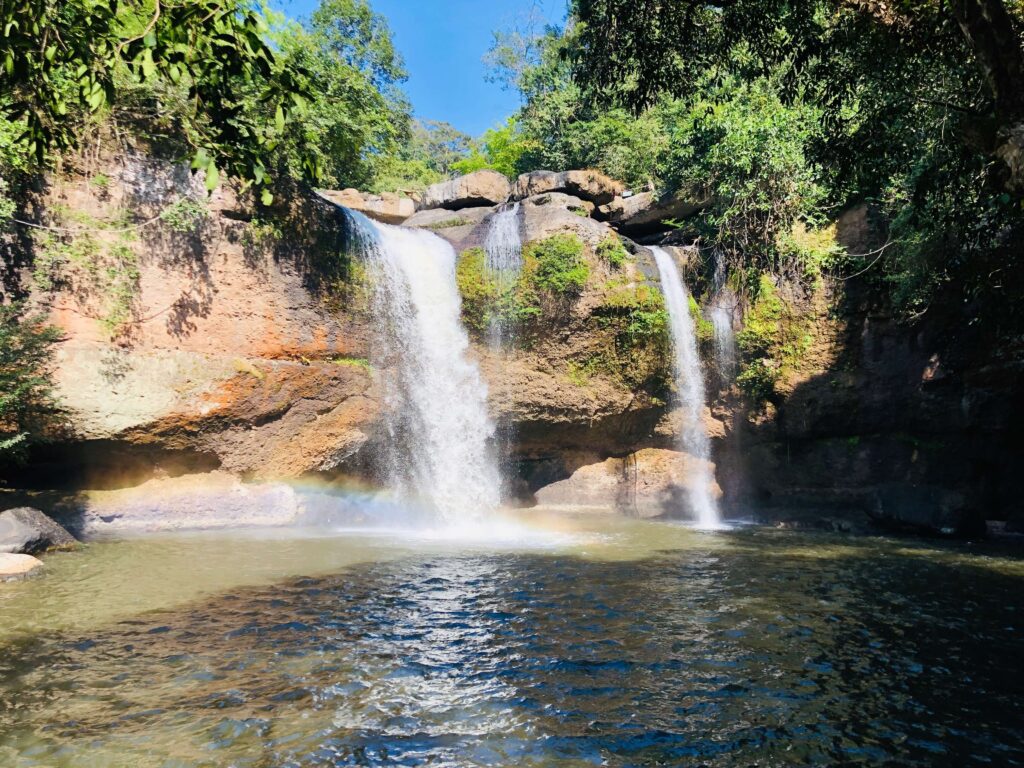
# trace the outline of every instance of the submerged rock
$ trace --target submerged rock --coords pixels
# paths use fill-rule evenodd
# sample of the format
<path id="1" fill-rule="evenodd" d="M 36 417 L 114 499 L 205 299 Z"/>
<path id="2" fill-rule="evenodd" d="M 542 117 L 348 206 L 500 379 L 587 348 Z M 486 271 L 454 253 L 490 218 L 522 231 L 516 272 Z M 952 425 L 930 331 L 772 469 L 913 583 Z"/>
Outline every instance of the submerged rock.
<path id="1" fill-rule="evenodd" d="M 370 218 L 383 223 L 396 225 L 401 224 L 416 212 L 416 205 L 414 200 L 391 193 L 384 193 L 380 195 L 362 193 L 355 189 L 350 188 L 340 191 L 325 190 L 321 193 L 328 199 L 337 204 L 359 212 Z"/>
<path id="2" fill-rule="evenodd" d="M 537 171 L 520 175 L 514 186 L 512 194 L 514 200 L 520 200 L 550 192 L 562 192 L 590 202 L 597 206 L 608 204 L 624 191 L 624 185 L 595 170 L 574 170 L 558 173 L 547 171 Z"/>
<path id="3" fill-rule="evenodd" d="M 421 210 L 440 208 L 455 210 L 471 207 L 499 204 L 507 200 L 511 190 L 511 184 L 503 174 L 490 170 L 482 170 L 433 185 L 426 190 L 418 207 Z"/>
<path id="4" fill-rule="evenodd" d="M 42 561 L 30 555 L 22 554 L 0 553 L 0 581 L 12 580 L 24 577 L 43 565 Z"/>
<path id="5" fill-rule="evenodd" d="M 77 540 L 61 526 L 42 512 L 30 507 L 19 507 L 0 513 L 0 553 L 8 553 L 32 555 L 56 549 L 71 548 L 77 544 Z"/>

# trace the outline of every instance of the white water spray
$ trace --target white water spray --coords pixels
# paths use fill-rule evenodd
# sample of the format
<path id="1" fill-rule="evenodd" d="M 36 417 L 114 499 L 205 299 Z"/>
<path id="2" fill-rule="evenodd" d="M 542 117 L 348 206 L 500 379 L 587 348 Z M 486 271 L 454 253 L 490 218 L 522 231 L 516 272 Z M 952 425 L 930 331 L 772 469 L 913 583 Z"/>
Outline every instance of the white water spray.
<path id="1" fill-rule="evenodd" d="M 516 202 L 512 206 L 498 212 L 492 216 L 491 221 L 484 245 L 486 256 L 485 269 L 496 282 L 502 295 L 512 288 L 519 276 L 522 265 L 522 243 L 519 222 L 520 203 Z M 514 329 L 508 318 L 492 317 L 488 329 L 489 345 L 494 349 L 500 349 L 506 346 L 514 334 Z"/>
<path id="2" fill-rule="evenodd" d="M 710 445 L 703 421 L 703 411 L 705 404 L 705 390 L 693 319 L 690 313 L 689 296 L 673 257 L 661 248 L 651 247 L 659 273 L 670 321 L 670 327 L 675 355 L 674 365 L 679 400 L 683 410 L 684 420 L 681 438 L 682 448 L 696 459 L 696 475 L 688 485 L 689 500 L 700 527 L 717 527 L 720 523 L 718 508 L 711 490 L 713 482 L 710 459 Z"/>
<path id="3" fill-rule="evenodd" d="M 716 257 L 712 286 L 712 294 L 708 309 L 708 318 L 712 325 L 714 334 L 715 355 L 720 381 L 723 387 L 728 387 L 735 377 L 736 363 L 736 346 L 734 328 L 734 320 L 738 306 L 737 296 L 726 283 L 726 271 L 725 262 L 719 253 Z"/>
<path id="4" fill-rule="evenodd" d="M 514 277 L 519 274 L 522 263 L 522 247 L 519 223 L 520 202 L 516 202 L 511 206 L 494 214 L 485 240 L 486 264 L 488 271 L 500 277 Z"/>
<path id="5" fill-rule="evenodd" d="M 448 524 L 471 523 L 498 506 L 500 478 L 489 443 L 495 429 L 487 414 L 487 389 L 478 369 L 468 356 L 469 339 L 460 321 L 461 303 L 455 279 L 456 253 L 445 240 L 429 232 L 374 223 L 350 211 L 372 286 L 372 306 L 378 333 L 373 354 L 375 369 L 382 373 L 387 437 L 383 458 L 388 484 L 402 497 L 431 507 Z"/>

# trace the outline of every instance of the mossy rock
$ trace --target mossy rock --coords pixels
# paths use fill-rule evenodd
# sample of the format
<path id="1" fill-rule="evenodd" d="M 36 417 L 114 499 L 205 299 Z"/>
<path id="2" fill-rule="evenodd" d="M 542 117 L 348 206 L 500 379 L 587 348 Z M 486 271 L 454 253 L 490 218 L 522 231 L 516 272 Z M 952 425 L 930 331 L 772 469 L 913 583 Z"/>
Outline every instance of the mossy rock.
<path id="1" fill-rule="evenodd" d="M 737 383 L 750 400 L 757 404 L 776 397 L 778 384 L 788 373 L 798 368 L 813 342 L 811 319 L 794 312 L 779 294 L 773 281 L 768 275 L 760 275 L 755 295 L 745 315 L 743 327 L 737 335 L 737 344 L 741 355 L 742 365 L 737 377 Z"/>
<path id="2" fill-rule="evenodd" d="M 663 295 L 658 288 L 645 281 L 629 281 L 624 277 L 609 280 L 605 285 L 602 304 L 594 311 L 597 326 L 601 333 L 599 354 L 590 366 L 615 376 L 628 386 L 645 390 L 657 396 L 665 395 L 671 376 L 669 318 Z"/>
<path id="3" fill-rule="evenodd" d="M 521 270 L 515 279 L 503 280 L 501 276 L 488 273 L 486 266 L 486 253 L 483 248 L 470 248 L 461 253 L 457 263 L 456 277 L 463 304 L 463 321 L 472 330 L 481 332 L 495 322 L 523 327 L 547 317 L 554 317 L 559 314 L 557 310 L 578 297 L 586 287 L 590 272 L 582 241 L 574 235 L 561 234 L 526 245 L 523 250 Z"/>

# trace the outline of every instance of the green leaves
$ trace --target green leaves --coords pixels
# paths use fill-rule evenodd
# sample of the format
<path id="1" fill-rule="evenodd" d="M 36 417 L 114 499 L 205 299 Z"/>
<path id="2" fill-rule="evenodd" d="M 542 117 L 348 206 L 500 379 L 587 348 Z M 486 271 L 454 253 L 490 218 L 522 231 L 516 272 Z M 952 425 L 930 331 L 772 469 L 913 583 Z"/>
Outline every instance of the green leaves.
<path id="1" fill-rule="evenodd" d="M 10 120 L 24 125 L 21 148 L 40 165 L 53 153 L 76 145 L 78 118 L 119 104 L 123 91 L 139 84 L 185 88 L 188 97 L 178 102 L 182 109 L 175 116 L 189 143 L 197 148 L 195 168 L 204 170 L 207 188 L 216 187 L 222 171 L 262 186 L 271 183 L 263 158 L 274 149 L 269 140 L 271 130 L 280 135 L 310 96 L 305 72 L 277 62 L 262 17 L 247 0 L 195 0 L 154 4 L 149 0 L 20 0 L 0 4 L 0 26 L 4 31 L 0 77 L 0 102 Z M 270 106 L 275 116 L 272 126 L 245 109 L 245 98 L 250 96 Z"/>
<path id="2" fill-rule="evenodd" d="M 53 354 L 53 345 L 60 337 L 59 330 L 46 324 L 42 316 L 26 314 L 20 305 L 0 306 L 0 459 L 7 459 L 26 448 L 31 438 L 39 436 L 39 432 L 53 415 L 56 407 L 47 370 Z"/>

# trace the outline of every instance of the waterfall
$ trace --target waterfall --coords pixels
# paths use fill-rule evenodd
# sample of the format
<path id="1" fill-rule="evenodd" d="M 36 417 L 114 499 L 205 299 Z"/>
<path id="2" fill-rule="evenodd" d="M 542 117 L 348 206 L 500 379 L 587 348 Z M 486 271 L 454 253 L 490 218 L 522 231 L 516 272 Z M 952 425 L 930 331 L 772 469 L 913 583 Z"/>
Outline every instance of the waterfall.
<path id="1" fill-rule="evenodd" d="M 520 202 L 516 202 L 512 206 L 493 214 L 484 245 L 486 256 L 485 269 L 497 282 L 501 295 L 509 290 L 518 278 L 522 264 L 522 246 L 519 223 Z M 495 349 L 504 348 L 510 340 L 513 332 L 511 324 L 507 319 L 492 317 L 489 323 L 488 333 L 490 346 Z"/>
<path id="2" fill-rule="evenodd" d="M 684 420 L 681 438 L 682 449 L 696 459 L 696 475 L 688 485 L 689 501 L 701 527 L 716 527 L 719 523 L 719 513 L 711 489 L 712 483 L 709 440 L 703 422 L 703 412 L 705 405 L 705 389 L 694 324 L 689 305 L 689 296 L 673 258 L 661 248 L 651 247 L 659 273 L 670 321 L 670 327 L 674 353 L 674 369 L 679 400 L 683 410 Z"/>
<path id="3" fill-rule="evenodd" d="M 714 333 L 715 356 L 722 388 L 727 388 L 735 378 L 736 360 L 736 347 L 734 329 L 734 320 L 738 302 L 735 294 L 726 283 L 726 267 L 724 259 L 718 253 L 715 260 L 715 268 L 712 281 L 712 296 L 708 306 L 708 318 L 712 325 Z"/>
<path id="4" fill-rule="evenodd" d="M 356 213 L 346 211 L 354 225 L 356 245 L 366 263 L 372 290 L 372 309 L 377 332 L 372 361 L 382 377 L 386 431 L 382 465 L 388 485 L 402 498 L 418 501 L 433 509 L 447 524 L 471 522 L 499 504 L 499 473 L 489 443 L 495 429 L 487 414 L 487 391 L 476 364 L 468 357 L 469 339 L 460 321 L 461 303 L 455 280 L 456 253 L 446 241 L 430 232 L 375 223 Z"/>

